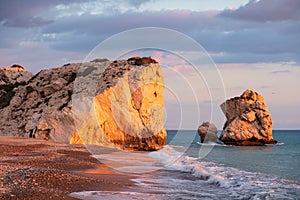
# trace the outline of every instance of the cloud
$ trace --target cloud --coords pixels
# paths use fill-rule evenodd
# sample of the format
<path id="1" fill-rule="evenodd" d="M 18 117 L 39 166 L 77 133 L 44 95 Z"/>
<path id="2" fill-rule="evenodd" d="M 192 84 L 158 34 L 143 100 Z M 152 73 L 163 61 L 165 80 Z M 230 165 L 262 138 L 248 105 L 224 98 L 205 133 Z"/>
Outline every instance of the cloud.
<path id="1" fill-rule="evenodd" d="M 265 22 L 268 21 L 273 21 L 294 20 L 298 20 L 300 17 L 300 0 L 271 0 L 273 1 L 267 0 L 250 0 L 246 5 L 239 8 L 235 10 L 230 10 L 228 9 L 222 12 L 220 15 L 237 19 Z"/>
<path id="2" fill-rule="evenodd" d="M 41 26 L 49 24 L 53 22 L 53 20 L 50 20 L 39 17 L 28 17 L 24 18 L 18 17 L 20 18 L 16 17 L 18 18 L 10 18 L 9 20 L 5 20 L 3 24 L 4 26 L 11 27 L 18 27 L 25 28 L 30 27 Z"/>
<path id="3" fill-rule="evenodd" d="M 74 3 L 74 1 L 62 0 L 41 1 L 39 0 L 28 0 L 24 1 L 20 0 L 1 0 L 0 13 L 0 22 L 5 26 L 9 27 L 28 28 L 39 26 L 43 26 L 48 24 L 53 23 L 54 19 L 49 19 L 45 17 L 41 17 L 44 13 L 52 9 L 56 6 L 61 4 L 66 5 Z M 79 3 L 84 0 L 79 0 L 75 3 Z M 55 16 L 50 16 L 53 18 Z"/>
<path id="4" fill-rule="evenodd" d="M 128 4 L 133 6 L 137 8 L 138 8 L 142 5 L 148 2 L 151 2 L 153 0 L 127 0 Z M 123 1 L 125 0 L 121 0 Z"/>
<path id="5" fill-rule="evenodd" d="M 220 63 L 244 63 L 267 62 L 284 62 L 293 61 L 300 64 L 300 44 L 300 20 L 289 20 L 285 21 L 279 20 L 266 23 L 256 20 L 234 20 L 238 17 L 229 17 L 223 13 L 235 12 L 255 5 L 256 9 L 260 9 L 261 4 L 266 4 L 265 0 L 258 2 L 250 2 L 242 7 L 232 11 L 216 11 L 166 10 L 154 11 L 150 9 L 143 12 L 136 8 L 145 4 L 149 7 L 149 1 L 144 1 L 140 4 L 136 4 L 136 0 L 118 1 L 107 1 L 103 2 L 95 1 L 61 1 L 57 0 L 49 1 L 39 1 L 35 0 L 21 1 L 11 0 L 13 1 L 2 1 L 0 8 L 0 20 L 2 25 L 0 31 L 0 40 L 1 48 L 17 48 L 20 43 L 29 41 L 40 42 L 46 42 L 53 50 L 61 51 L 87 53 L 102 41 L 119 32 L 134 28 L 147 27 L 161 27 L 173 29 L 181 32 L 193 38 L 211 54 L 215 62 Z M 181 46 L 175 42 L 169 45 Z M 278 6 L 279 3 L 275 0 L 274 6 Z M 292 9 L 289 3 L 285 8 Z M 22 31 L 25 27 L 27 31 Z M 156 37 L 161 37 L 158 33 Z M 116 5 L 120 2 L 120 6 Z"/>
<path id="6" fill-rule="evenodd" d="M 173 67 L 173 70 L 179 74 L 186 75 L 191 75 L 197 73 L 197 71 L 193 66 L 189 65 L 177 65 Z"/>
<path id="7" fill-rule="evenodd" d="M 278 70 L 270 72 L 273 74 L 280 74 L 285 73 L 289 73 L 292 71 L 288 70 Z"/>
<path id="8" fill-rule="evenodd" d="M 81 62 L 85 55 L 76 52 L 60 51 L 56 51 L 50 48 L 49 44 L 45 43 L 35 42 L 22 42 L 19 46 L 12 49 L 0 49 L 1 61 L 1 66 L 11 66 L 12 64 L 17 63 L 25 67 L 29 71 L 36 73 L 44 68 L 51 68 L 57 66 L 61 66 L 66 63 L 73 62 Z"/>
<path id="9" fill-rule="evenodd" d="M 171 10 L 167 11 L 148 11 L 143 13 L 135 12 L 128 12 L 115 15 L 100 15 L 84 14 L 80 16 L 69 16 L 48 25 L 42 31 L 47 34 L 57 33 L 58 35 L 62 33 L 63 37 L 57 39 L 60 41 L 53 46 L 60 50 L 70 50 L 72 49 L 82 51 L 83 49 L 88 50 L 110 36 L 129 29 L 144 27 L 161 27 L 173 29 L 184 33 L 192 37 L 204 47 L 208 51 L 212 53 L 217 52 L 224 52 L 223 55 L 214 57 L 218 63 L 225 62 L 232 62 L 232 58 L 236 62 L 296 61 L 298 62 L 300 58 L 295 55 L 300 54 L 299 37 L 300 39 L 300 29 L 295 27 L 300 27 L 300 23 L 296 21 L 291 22 L 279 22 L 271 24 L 265 24 L 237 21 L 218 16 L 218 12 L 214 11 L 207 11 L 199 12 L 184 10 Z"/>
<path id="10" fill-rule="evenodd" d="M 214 11 L 198 12 L 194 12 L 187 10 L 169 10 L 167 11 L 146 11 L 142 13 L 136 12 L 129 12 L 121 13 L 114 15 L 95 15 L 88 13 L 83 14 L 79 16 L 68 16 L 48 26 L 44 31 L 51 32 L 69 32 L 76 31 L 77 33 L 98 34 L 100 33 L 109 35 L 118 33 L 129 29 L 143 27 L 150 27 L 148 26 L 170 28 L 180 31 L 187 32 L 197 29 L 203 30 L 206 27 L 213 26 L 211 19 L 218 13 Z"/>
<path id="11" fill-rule="evenodd" d="M 38 14 L 43 11 L 48 9 L 50 7 L 49 3 L 46 3 L 46 1 L 35 1 L 31 0 L 27 1 L 7 0 L 3 0 L 5 1 L 1 1 L 0 12 L 0 20 L 4 26 L 13 27 L 22 27 L 22 28 L 48 24 L 52 21 L 39 17 L 34 17 Z"/>

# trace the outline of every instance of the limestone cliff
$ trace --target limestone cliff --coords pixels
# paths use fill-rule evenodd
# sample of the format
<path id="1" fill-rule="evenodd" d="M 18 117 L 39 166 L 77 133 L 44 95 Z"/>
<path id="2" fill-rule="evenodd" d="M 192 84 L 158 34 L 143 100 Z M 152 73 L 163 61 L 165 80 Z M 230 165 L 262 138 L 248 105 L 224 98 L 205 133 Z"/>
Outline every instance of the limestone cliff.
<path id="1" fill-rule="evenodd" d="M 94 120 L 84 120 L 88 118 L 84 116 L 80 119 L 79 132 L 73 136 L 72 143 L 85 143 L 114 145 L 120 149 L 135 150 L 156 150 L 161 148 L 166 142 L 166 132 L 164 128 L 164 100 L 163 96 L 164 84 L 164 80 L 160 65 L 156 63 L 144 63 L 138 65 L 130 59 L 128 61 L 124 60 L 116 61 L 112 62 L 105 70 L 102 75 L 96 89 L 96 95 L 92 100 L 92 108 L 89 114 L 89 118 Z M 85 130 L 91 130 L 89 133 Z"/>
<path id="2" fill-rule="evenodd" d="M 259 94 L 252 90 L 247 90 L 239 97 L 232 98 L 221 104 L 221 108 L 227 119 L 226 123 L 224 125 L 220 140 L 226 144 L 237 145 L 257 145 L 272 144 L 277 142 L 273 139 L 272 132 L 272 121 L 271 116 L 264 102 L 264 98 Z"/>
<path id="3" fill-rule="evenodd" d="M 13 67 L 13 70 L 0 70 L 1 89 L 1 104 L 0 135 L 34 136 L 38 138 L 49 139 L 61 142 L 95 144 L 100 145 L 106 142 L 108 146 L 115 146 L 122 149 L 143 150 L 153 150 L 161 148 L 166 143 L 166 132 L 163 126 L 164 120 L 164 110 L 163 97 L 164 81 L 159 64 L 151 61 L 134 63 L 135 59 L 110 62 L 106 59 L 96 59 L 90 62 L 67 64 L 61 67 L 43 70 L 34 76 L 30 76 L 22 82 L 13 82 L 16 78 L 9 79 L 5 74 L 10 73 L 24 73 L 24 68 Z M 83 104 L 84 113 L 77 112 Z"/>

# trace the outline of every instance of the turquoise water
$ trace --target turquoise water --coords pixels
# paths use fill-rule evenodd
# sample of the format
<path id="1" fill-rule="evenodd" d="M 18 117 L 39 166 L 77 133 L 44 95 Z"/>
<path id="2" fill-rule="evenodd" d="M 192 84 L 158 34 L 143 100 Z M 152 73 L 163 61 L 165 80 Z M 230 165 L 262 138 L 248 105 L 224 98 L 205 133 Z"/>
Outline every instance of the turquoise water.
<path id="1" fill-rule="evenodd" d="M 221 146 L 215 145 L 207 156 L 202 160 L 215 162 L 231 167 L 253 172 L 259 172 L 269 174 L 273 174 L 284 178 L 298 181 L 300 183 L 300 130 L 273 130 L 273 137 L 278 141 L 278 145 L 256 146 L 243 147 L 233 146 Z M 193 131 L 184 131 L 188 134 L 195 135 L 195 138 L 192 143 L 186 154 L 192 157 L 199 157 L 199 151 L 202 145 L 198 143 L 200 140 L 199 136 Z M 178 131 L 168 131 L 168 143 L 173 137 Z"/>
<path id="2" fill-rule="evenodd" d="M 142 200 L 146 199 L 157 200 L 177 199 L 186 200 L 194 199 L 215 200 L 223 199 L 236 200 L 257 200 L 290 199 L 288 200 L 300 199 L 300 131 L 274 131 L 274 137 L 279 143 L 275 145 L 271 145 L 255 147 L 246 147 L 230 146 L 211 144 L 199 144 L 200 139 L 195 131 L 172 131 L 168 131 L 167 145 L 161 150 L 154 152 L 135 152 L 131 154 L 125 151 L 109 154 L 99 154 L 97 158 L 101 157 L 100 161 L 108 163 L 119 161 L 125 162 L 124 167 L 115 168 L 119 173 L 121 168 L 130 171 L 122 173 L 134 175 L 133 181 L 137 184 L 126 191 L 117 192 L 107 191 L 96 191 L 73 193 L 72 196 L 87 200 L 105 199 Z M 137 170 L 147 170 L 142 173 L 136 174 Z"/>

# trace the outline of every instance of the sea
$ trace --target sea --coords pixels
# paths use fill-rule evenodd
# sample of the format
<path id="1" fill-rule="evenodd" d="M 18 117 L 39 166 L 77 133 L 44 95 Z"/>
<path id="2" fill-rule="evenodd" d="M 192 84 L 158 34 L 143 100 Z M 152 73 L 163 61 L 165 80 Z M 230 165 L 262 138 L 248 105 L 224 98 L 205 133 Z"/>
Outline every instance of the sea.
<path id="1" fill-rule="evenodd" d="M 197 199 L 211 200 L 212 199 L 256 200 L 289 199 L 291 200 L 300 199 L 300 130 L 273 130 L 273 137 L 279 142 L 275 145 L 257 146 L 231 146 L 212 143 L 208 144 L 201 144 L 199 136 L 195 131 L 175 130 L 168 130 L 167 145 L 162 149 L 155 152 L 144 152 L 108 151 L 94 151 L 94 156 L 117 172 L 130 175 L 134 177 L 132 181 L 136 184 L 125 191 L 116 192 L 108 191 L 85 191 L 72 193 L 71 196 L 83 199 L 91 200 L 102 199 L 133 199 L 137 200 L 144 199 L 159 200 L 176 199 L 180 200 Z"/>

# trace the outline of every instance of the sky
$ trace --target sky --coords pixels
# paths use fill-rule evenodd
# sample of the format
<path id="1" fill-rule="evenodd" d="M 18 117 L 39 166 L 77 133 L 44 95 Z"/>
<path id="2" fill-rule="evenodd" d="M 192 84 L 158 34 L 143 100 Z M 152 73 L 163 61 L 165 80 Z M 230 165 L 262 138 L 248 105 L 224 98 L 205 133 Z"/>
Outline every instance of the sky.
<path id="1" fill-rule="evenodd" d="M 98 1 L 94 0 L 81 1 L 55 0 L 50 1 L 28 0 L 0 0 L 0 66 L 9 66 L 15 63 L 20 64 L 30 71 L 36 73 L 42 69 L 58 66 L 72 62 L 80 62 L 86 58 L 95 47 L 116 34 L 135 28 L 152 27 L 167 28 L 183 34 L 203 47 L 203 51 L 199 53 L 189 49 L 177 54 L 161 51 L 134 51 L 126 55 L 150 55 L 161 63 L 165 75 L 166 87 L 165 97 L 166 115 L 166 128 L 171 129 L 195 129 L 203 120 L 212 120 L 221 130 L 225 119 L 218 105 L 228 98 L 237 96 L 247 89 L 253 89 L 264 96 L 273 119 L 274 129 L 300 129 L 300 123 L 300 26 L 300 0 L 203 0 L 199 1 L 133 0 Z M 206 59 L 211 58 L 211 63 L 201 63 L 202 53 L 206 53 Z M 197 70 L 187 61 L 186 57 L 190 57 Z M 175 45 L 182 47 L 181 43 L 174 41 Z M 158 38 L 161 33 L 154 33 Z M 185 52 L 192 56 L 185 56 Z"/>

